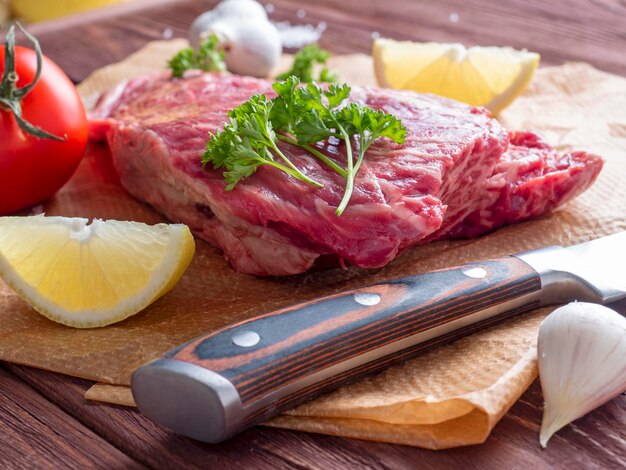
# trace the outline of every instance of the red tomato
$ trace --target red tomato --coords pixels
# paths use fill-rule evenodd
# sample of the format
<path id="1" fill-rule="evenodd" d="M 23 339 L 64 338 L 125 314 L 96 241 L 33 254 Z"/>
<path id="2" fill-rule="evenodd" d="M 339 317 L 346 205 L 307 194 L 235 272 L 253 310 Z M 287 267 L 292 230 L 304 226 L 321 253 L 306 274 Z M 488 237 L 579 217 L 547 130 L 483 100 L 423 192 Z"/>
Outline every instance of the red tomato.
<path id="1" fill-rule="evenodd" d="M 55 136 L 66 137 L 66 141 L 56 141 L 33 136 L 20 129 L 12 113 L 3 109 L 0 103 L 0 215 L 10 214 L 46 200 L 67 182 L 76 169 L 85 152 L 88 135 L 87 119 L 84 107 L 74 85 L 57 65 L 44 56 L 41 76 L 36 85 L 22 101 L 22 116 L 29 123 Z M 16 86 L 21 87 L 32 82 L 36 72 L 36 51 L 16 45 L 15 50 L 15 69 L 19 78 Z M 0 45 L 0 78 L 4 68 L 5 47 Z"/>

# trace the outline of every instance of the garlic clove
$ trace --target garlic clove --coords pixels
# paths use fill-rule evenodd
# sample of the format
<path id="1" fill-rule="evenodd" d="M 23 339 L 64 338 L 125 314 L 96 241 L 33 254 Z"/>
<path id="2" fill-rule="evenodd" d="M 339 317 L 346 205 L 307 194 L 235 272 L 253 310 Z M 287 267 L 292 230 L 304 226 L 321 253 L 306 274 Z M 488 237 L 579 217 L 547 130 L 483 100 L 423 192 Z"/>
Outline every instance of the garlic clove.
<path id="1" fill-rule="evenodd" d="M 198 16 L 193 22 L 189 31 L 189 39 L 190 43 L 193 48 L 198 48 L 203 39 L 207 37 L 216 27 L 216 23 L 224 22 L 233 24 L 241 20 L 254 20 L 260 23 L 269 21 L 267 14 L 263 6 L 255 0 L 224 0 L 216 6 L 213 10 L 207 11 Z"/>
<path id="2" fill-rule="evenodd" d="M 626 318 L 606 307 L 592 303 L 575 302 L 557 309 L 544 320 L 539 330 L 538 345 L 538 362 L 540 379 L 545 402 L 544 413 L 540 435 L 540 443 L 544 448 L 553 434 L 563 427 L 620 394 L 626 391 Z"/>
<path id="3" fill-rule="evenodd" d="M 217 5 L 213 11 L 217 13 L 222 17 L 237 17 L 241 19 L 254 19 L 258 21 L 267 21 L 268 19 L 267 13 L 264 7 L 260 3 L 255 0 L 224 0 Z"/>
<path id="4" fill-rule="evenodd" d="M 228 70 L 234 73 L 259 77 L 268 77 L 277 64 L 282 53 L 282 42 L 276 26 L 268 20 L 264 7 L 254 0 L 224 0 L 214 10 L 204 13 L 194 20 L 190 29 L 189 38 L 192 47 L 197 48 L 204 38 L 215 32 L 219 38 L 221 45 L 225 51 L 225 62 Z"/>
<path id="5" fill-rule="evenodd" d="M 205 39 L 210 33 L 208 31 L 211 26 L 219 20 L 219 15 L 214 11 L 207 11 L 196 18 L 191 25 L 189 33 L 189 39 L 191 47 L 197 49 L 204 38 Z"/>
<path id="6" fill-rule="evenodd" d="M 278 63 L 282 52 L 282 43 L 276 27 L 271 22 L 257 22 L 253 20 L 242 20 L 235 24 L 231 24 L 228 30 L 222 30 L 227 41 L 225 45 L 226 49 L 225 60 L 228 70 L 234 73 L 259 77 L 268 77 Z"/>

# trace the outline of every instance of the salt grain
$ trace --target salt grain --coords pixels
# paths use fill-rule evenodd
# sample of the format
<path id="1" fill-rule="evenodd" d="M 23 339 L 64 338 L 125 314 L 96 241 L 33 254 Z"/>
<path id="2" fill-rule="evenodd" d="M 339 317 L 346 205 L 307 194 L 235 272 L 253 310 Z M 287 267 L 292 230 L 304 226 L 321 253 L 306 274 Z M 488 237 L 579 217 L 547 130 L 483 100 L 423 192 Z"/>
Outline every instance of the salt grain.
<path id="1" fill-rule="evenodd" d="M 301 48 L 308 44 L 318 42 L 322 34 L 325 30 L 327 26 L 323 21 L 316 26 L 309 24 L 297 25 L 293 25 L 288 22 L 277 22 L 279 23 L 274 23 L 279 33 L 284 48 Z"/>
<path id="2" fill-rule="evenodd" d="M 453 13 L 449 15 L 449 21 L 453 23 L 458 23 L 460 18 L 458 14 L 457 13 Z"/>

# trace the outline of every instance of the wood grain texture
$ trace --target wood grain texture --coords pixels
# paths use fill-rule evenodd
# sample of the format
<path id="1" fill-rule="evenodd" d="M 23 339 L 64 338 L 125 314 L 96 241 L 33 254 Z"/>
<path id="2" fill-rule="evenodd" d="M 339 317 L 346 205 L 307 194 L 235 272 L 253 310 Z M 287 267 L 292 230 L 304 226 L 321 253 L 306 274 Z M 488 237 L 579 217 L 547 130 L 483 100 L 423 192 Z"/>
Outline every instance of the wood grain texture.
<path id="1" fill-rule="evenodd" d="M 127 468 L 142 468 L 137 463 L 49 401 L 15 376 L 0 368 L 0 468 L 66 468 L 70 469 L 93 468 L 110 468 L 114 466 L 123 466 Z M 82 394 L 78 393 L 70 387 L 65 387 L 68 392 L 82 398 Z"/>
<path id="2" fill-rule="evenodd" d="M 541 282 L 534 270 L 516 257 L 509 257 L 405 278 L 352 290 L 300 304 L 219 330 L 197 339 L 171 353 L 168 357 L 192 363 L 218 373 L 229 380 L 236 388 L 244 405 L 248 407 L 287 386 L 315 375 L 325 369 L 349 360 L 358 360 L 364 355 L 407 338 L 467 317 L 486 309 L 540 290 Z M 401 350 L 382 358 L 370 358 L 340 376 L 318 382 L 319 386 L 309 385 L 306 390 L 312 397 L 360 377 L 364 374 L 379 371 L 397 360 L 405 360 L 427 348 L 410 348 L 411 355 Z M 234 335 L 252 331 L 261 337 L 256 345 L 245 348 L 233 344 Z M 362 305 L 355 300 L 355 295 L 376 295 L 380 300 L 376 305 Z M 473 278 L 464 274 L 465 269 L 485 269 L 485 278 Z M 275 402 L 257 416 L 267 418 L 267 411 L 277 412 Z M 455 339 L 472 327 L 459 328 Z M 296 400 L 285 397 L 285 405 L 291 406 Z M 525 311 L 535 307 L 534 303 L 528 302 Z M 294 393 L 303 398 L 301 386 Z M 440 337 L 429 345 L 442 343 Z"/>
<path id="3" fill-rule="evenodd" d="M 239 470 L 243 468 L 302 469 L 412 469 L 416 468 L 445 469 L 455 468 L 525 470 L 531 469 L 577 468 L 603 469 L 624 468 L 624 452 L 626 438 L 626 396 L 622 396 L 594 411 L 557 434 L 544 451 L 537 442 L 542 410 L 542 399 L 538 382 L 530 388 L 502 419 L 483 445 L 440 451 L 433 451 L 405 446 L 363 441 L 259 427 L 249 430 L 224 443 L 217 445 L 204 444 L 172 433 L 149 421 L 133 409 L 87 402 L 76 394 L 77 389 L 85 390 L 92 384 L 88 381 L 72 378 L 21 366 L 7 364 L 6 368 L 76 419 L 135 460 L 151 468 L 218 468 Z"/>
<path id="4" fill-rule="evenodd" d="M 412 346 L 393 354 L 388 355 L 324 379 L 317 383 L 305 387 L 297 391 L 272 401 L 271 407 L 264 406 L 252 413 L 244 420 L 242 428 L 246 428 L 275 416 L 278 412 L 287 410 L 295 406 L 318 396 L 336 389 L 341 386 L 352 383 L 357 380 L 366 376 L 378 373 L 387 368 L 396 365 L 442 345 L 450 343 L 472 333 L 480 331 L 508 318 L 532 310 L 537 307 L 538 303 L 530 303 L 460 329 Z"/>
<path id="5" fill-rule="evenodd" d="M 622 0 L 563 0 L 551 2 L 540 0 L 510 0 L 499 2 L 484 0 L 448 0 L 433 2 L 426 0 L 317 0 L 313 8 L 309 2 L 290 0 L 263 0 L 264 5 L 270 3 L 274 6 L 272 20 L 314 24 L 325 23 L 327 28 L 321 40 L 323 46 L 337 53 L 371 52 L 372 35 L 421 41 L 461 42 L 470 45 L 505 45 L 537 51 L 542 54 L 542 64 L 555 65 L 570 61 L 586 61 L 605 71 L 626 75 L 624 52 L 626 45 L 626 3 Z M 166 37 L 185 37 L 190 23 L 197 15 L 213 6 L 218 0 L 141 0 L 137 3 L 113 7 L 98 15 L 94 13 L 33 25 L 30 31 L 39 37 L 45 53 L 60 65 L 74 81 L 80 81 L 97 68 L 120 60 L 149 41 Z"/>
<path id="6" fill-rule="evenodd" d="M 130 409 L 86 402 L 82 394 L 92 383 L 20 366 L 6 365 L 14 376 L 0 373 L 0 468 L 68 467 L 68 461 L 77 451 L 81 456 L 94 455 L 93 442 L 108 452 L 101 465 L 116 469 L 139 462 L 152 468 L 353 468 L 357 469 L 462 468 L 471 469 L 626 468 L 626 396 L 622 395 L 559 432 L 544 451 L 537 444 L 543 404 L 539 386 L 536 382 L 507 413 L 483 445 L 437 452 L 409 447 L 256 427 L 223 444 L 212 446 L 171 434 Z M 581 59 L 605 70 L 626 76 L 626 29 L 624 22 L 626 7 L 624 0 L 509 0 L 498 2 L 483 0 L 385 0 L 317 0 L 314 4 L 301 0 L 263 0 L 276 6 L 273 19 L 301 23 L 325 22 L 328 28 L 320 43 L 336 53 L 369 52 L 373 33 L 400 39 L 458 41 L 468 44 L 491 44 L 521 46 L 541 53 L 543 65 Z M 120 60 L 149 41 L 169 35 L 184 37 L 191 20 L 218 0 L 140 0 L 134 4 L 32 26 L 30 30 L 39 36 L 44 49 L 77 83 L 98 67 Z M 17 458 L 7 464 L 2 458 L 10 455 Z M 302 20 L 296 14 L 301 8 L 306 12 Z M 453 13 L 459 15 L 457 24 L 450 20 Z M 86 462 L 85 467 L 99 466 Z"/>

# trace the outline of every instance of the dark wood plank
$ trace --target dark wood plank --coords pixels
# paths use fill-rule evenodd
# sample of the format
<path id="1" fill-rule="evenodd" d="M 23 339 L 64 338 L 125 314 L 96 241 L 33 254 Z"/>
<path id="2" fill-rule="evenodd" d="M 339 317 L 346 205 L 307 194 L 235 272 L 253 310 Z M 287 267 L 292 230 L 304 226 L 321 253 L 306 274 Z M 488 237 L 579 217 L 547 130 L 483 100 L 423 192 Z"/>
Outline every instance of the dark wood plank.
<path id="1" fill-rule="evenodd" d="M 585 61 L 605 70 L 626 75 L 626 64 L 623 59 L 625 3 L 618 0 L 599 1 L 587 0 L 552 1 L 534 0 L 510 0 L 497 2 L 486 0 L 448 0 L 435 2 L 410 0 L 395 0 L 382 2 L 354 0 L 319 0 L 305 19 L 314 23 L 317 18 L 328 22 L 329 28 L 321 43 L 337 52 L 370 51 L 372 32 L 390 38 L 424 41 L 461 42 L 467 45 L 495 45 L 529 49 L 541 53 L 543 64 L 554 65 L 569 61 Z M 297 12 L 297 2 L 276 0 L 278 14 L 290 16 Z M 456 16 L 458 22 L 451 21 Z"/>
<path id="2" fill-rule="evenodd" d="M 560 64 L 567 61 L 585 61 L 607 71 L 626 75 L 626 63 L 624 59 L 626 3 L 621 0 L 564 0 L 549 2 L 542 0 L 510 0 L 499 2 L 484 0 L 448 0 L 433 2 L 426 0 L 317 0 L 314 8 L 308 2 L 289 0 L 266 0 L 261 3 L 274 5 L 273 20 L 315 24 L 323 22 L 328 26 L 320 44 L 337 53 L 370 52 L 373 34 L 400 39 L 408 39 L 421 41 L 462 42 L 469 45 L 507 45 L 541 52 L 543 64 Z M 33 25 L 30 30 L 39 37 L 45 53 L 60 65 L 74 81 L 80 81 L 96 68 L 118 61 L 148 42 L 165 36 L 185 37 L 190 24 L 197 15 L 213 6 L 218 0 L 142 0 L 136 4 L 118 6 L 98 13 L 87 13 L 64 19 Z M 298 18 L 298 12 L 305 14 L 304 18 Z"/>
<path id="3" fill-rule="evenodd" d="M 539 433 L 543 411 L 543 397 L 538 379 L 521 397 L 495 428 L 491 438 L 498 440 L 506 439 L 516 447 L 532 449 L 537 457 L 550 468 L 589 468 L 609 469 L 626 468 L 626 395 L 622 395 L 595 410 L 561 430 L 553 436 L 545 450 L 539 446 Z"/>
<path id="4" fill-rule="evenodd" d="M 146 419 L 133 409 L 89 402 L 76 398 L 75 387 L 82 387 L 85 391 L 91 384 L 87 381 L 63 376 L 21 366 L 7 365 L 9 369 L 47 396 L 65 410 L 132 457 L 153 468 L 207 468 L 219 464 L 220 468 L 235 469 L 255 467 L 266 468 L 320 468 L 391 468 L 387 465 L 377 465 L 375 460 L 361 451 L 359 442 L 303 433 L 297 433 L 267 428 L 256 428 L 220 445 L 203 444 L 184 437 L 175 435 Z"/>
<path id="5" fill-rule="evenodd" d="M 322 435 L 291 432 L 272 428 L 256 427 L 224 443 L 217 445 L 204 444 L 176 435 L 149 421 L 133 409 L 85 401 L 76 390 L 85 390 L 90 386 L 90 382 L 17 365 L 6 365 L 9 370 L 31 385 L 63 409 L 134 459 L 154 468 L 198 468 L 218 465 L 222 468 L 305 468 L 309 469 L 348 468 L 399 469 L 420 467 L 427 468 L 507 469 L 516 470 L 551 468 L 623 468 L 626 464 L 626 396 L 621 396 L 591 413 L 557 434 L 546 450 L 540 448 L 538 441 L 542 410 L 542 399 L 539 385 L 536 381 L 498 424 L 486 442 L 482 445 L 438 451 L 431 451 L 412 447 L 340 438 Z"/>
<path id="6" fill-rule="evenodd" d="M 139 468 L 143 467 L 127 456 L 49 401 L 20 379 L 0 367 L 0 468 L 66 468 L 70 469 L 123 467 L 128 468 Z M 67 383 L 64 387 L 67 393 L 81 396 Z"/>

